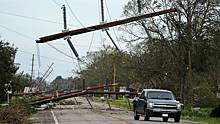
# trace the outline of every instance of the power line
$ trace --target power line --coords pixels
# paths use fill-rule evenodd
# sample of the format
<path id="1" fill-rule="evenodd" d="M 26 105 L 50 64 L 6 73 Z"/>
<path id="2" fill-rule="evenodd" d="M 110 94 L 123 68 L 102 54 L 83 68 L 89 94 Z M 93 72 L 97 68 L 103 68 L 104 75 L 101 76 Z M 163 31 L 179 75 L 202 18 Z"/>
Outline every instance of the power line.
<path id="1" fill-rule="evenodd" d="M 30 19 L 34 20 L 47 22 L 57 24 L 64 24 L 62 23 L 53 21 L 42 19 L 37 18 L 28 16 L 26 16 L 15 14 L 3 12 L 0 11 L 1 14 L 9 15 L 19 17 Z M 78 27 L 80 26 L 69 24 L 67 25 L 72 26 Z"/>
<path id="2" fill-rule="evenodd" d="M 1 25 L 0 26 L 1 27 L 2 27 L 13 32 L 25 37 L 32 40 L 36 40 L 32 38 L 23 34 L 8 28 Z M 57 51 L 67 56 L 68 57 L 72 58 L 72 59 L 76 59 L 77 58 L 73 58 L 70 56 L 61 51 L 55 47 L 48 43 L 47 42 L 48 45 Z M 39 49 L 37 45 L 37 49 L 38 55 L 39 57 Z"/>
<path id="3" fill-rule="evenodd" d="M 81 45 L 75 45 L 73 46 L 82 47 L 88 47 L 99 48 L 101 47 L 96 46 L 98 47 L 94 46 L 91 46 Z M 65 45 L 67 44 L 57 43 L 49 43 L 52 44 L 61 45 Z"/>
<path id="4" fill-rule="evenodd" d="M 74 62 L 74 58 L 73 60 L 72 58 L 72 61 L 74 65 L 74 66 L 76 70 L 76 66 Z M 73 57 L 71 50 L 70 51 L 71 57 L 73 58 Z"/>
<path id="5" fill-rule="evenodd" d="M 0 69 L 1 69 L 5 72 L 7 72 L 13 75 L 16 75 L 12 73 L 13 72 L 7 71 L 4 69 L 0 67 Z"/>
<path id="6" fill-rule="evenodd" d="M 60 8 L 62 7 L 54 0 L 53 0 L 56 5 Z"/>
<path id="7" fill-rule="evenodd" d="M 94 36 L 94 31 L 92 37 L 88 51 L 89 52 L 91 47 Z"/>
<path id="8" fill-rule="evenodd" d="M 40 57 L 49 59 L 54 60 L 60 61 L 63 62 L 72 63 L 72 62 L 58 59 L 44 56 L 40 56 Z M 32 53 L 21 50 L 17 50 L 20 52 L 21 52 L 32 55 L 34 54 Z"/>
<path id="9" fill-rule="evenodd" d="M 69 8 L 71 12 L 74 17 L 82 27 L 86 28 L 82 23 L 81 23 L 72 10 L 68 2 L 66 1 L 68 0 L 65 0 L 67 5 Z M 94 29 L 89 29 L 87 27 L 88 30 L 92 30 Z"/>
<path id="10" fill-rule="evenodd" d="M 32 38 L 23 34 L 8 28 L 4 26 L 0 25 L 0 27 L 4 28 L 18 34 L 32 40 L 36 40 Z"/>
<path id="11" fill-rule="evenodd" d="M 110 21 L 112 20 L 110 14 L 106 0 L 105 1 L 106 9 L 108 13 Z M 118 39 L 114 28 L 113 26 L 113 31 L 116 38 L 116 39 Z M 118 42 L 118 44 L 121 50 L 121 47 L 118 40 L 117 40 Z"/>
<path id="12" fill-rule="evenodd" d="M 61 51 L 52 45 L 48 43 L 47 43 L 49 46 L 62 54 L 70 58 L 74 59 L 78 60 L 77 59 L 72 57 L 65 53 Z"/>

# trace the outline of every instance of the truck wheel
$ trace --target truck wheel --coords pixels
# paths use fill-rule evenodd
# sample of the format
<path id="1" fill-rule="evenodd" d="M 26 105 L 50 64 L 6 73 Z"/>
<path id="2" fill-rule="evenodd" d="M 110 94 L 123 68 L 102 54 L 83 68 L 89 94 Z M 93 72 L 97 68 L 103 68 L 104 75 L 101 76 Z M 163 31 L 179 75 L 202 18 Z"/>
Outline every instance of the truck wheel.
<path id="1" fill-rule="evenodd" d="M 145 112 L 144 116 L 144 120 L 147 121 L 149 121 L 150 117 L 148 116 L 146 112 Z"/>
<path id="2" fill-rule="evenodd" d="M 141 115 L 137 115 L 137 111 L 135 107 L 134 114 L 134 118 L 135 120 L 139 120 L 140 116 Z"/>
<path id="3" fill-rule="evenodd" d="M 168 117 L 164 117 L 163 120 L 163 122 L 167 122 L 168 121 Z"/>
<path id="4" fill-rule="evenodd" d="M 180 122 L 180 117 L 177 117 L 175 118 L 174 119 L 175 122 Z"/>

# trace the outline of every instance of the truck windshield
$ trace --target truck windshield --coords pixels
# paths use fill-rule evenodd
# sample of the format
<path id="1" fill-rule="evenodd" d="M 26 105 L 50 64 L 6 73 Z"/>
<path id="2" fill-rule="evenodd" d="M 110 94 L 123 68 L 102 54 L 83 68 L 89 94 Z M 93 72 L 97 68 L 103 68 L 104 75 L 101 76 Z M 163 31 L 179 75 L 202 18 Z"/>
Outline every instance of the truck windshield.
<path id="1" fill-rule="evenodd" d="M 155 99 L 168 100 L 175 100 L 175 98 L 172 93 L 168 92 L 157 92 L 153 91 L 155 92 L 148 92 L 147 97 L 149 99 Z"/>

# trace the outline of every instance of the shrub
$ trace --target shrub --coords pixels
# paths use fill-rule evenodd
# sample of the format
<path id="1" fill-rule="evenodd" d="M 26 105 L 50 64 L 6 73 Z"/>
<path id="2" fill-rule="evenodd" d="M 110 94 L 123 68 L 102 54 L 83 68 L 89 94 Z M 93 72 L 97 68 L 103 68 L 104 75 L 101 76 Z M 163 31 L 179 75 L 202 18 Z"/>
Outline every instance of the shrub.
<path id="1" fill-rule="evenodd" d="M 11 103 L 10 104 L 10 105 L 4 108 L 0 111 L 0 122 L 3 123 L 16 123 L 14 124 L 26 123 L 31 122 L 27 119 L 28 118 L 26 117 L 32 113 L 36 113 L 35 109 L 30 106 L 29 104 L 29 100 L 27 99 L 17 99 Z"/>

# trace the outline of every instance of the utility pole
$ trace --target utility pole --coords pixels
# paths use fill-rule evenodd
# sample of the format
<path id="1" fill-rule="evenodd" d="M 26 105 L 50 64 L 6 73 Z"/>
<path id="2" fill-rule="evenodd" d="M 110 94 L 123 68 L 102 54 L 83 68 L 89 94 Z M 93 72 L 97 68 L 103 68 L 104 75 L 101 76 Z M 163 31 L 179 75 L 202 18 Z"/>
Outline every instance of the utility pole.
<path id="1" fill-rule="evenodd" d="M 70 39 L 71 38 L 68 34 L 68 36 L 66 36 L 65 35 L 64 40 L 68 40 L 67 41 L 74 54 L 79 61 L 79 56 L 77 52 Z M 67 21 L 66 16 L 66 8 L 64 4 L 61 9 L 63 9 L 63 13 L 64 25 L 64 30 L 61 31 L 64 33 L 69 31 L 69 29 L 67 29 L 67 23 L 66 19 Z"/>
<path id="2" fill-rule="evenodd" d="M 191 108 L 193 108 L 193 91 L 192 86 L 193 88 L 192 83 L 192 76 L 191 63 L 191 57 L 190 50 L 188 51 L 189 61 L 189 84 L 190 90 L 189 88 L 190 92 L 190 100 Z"/>
<path id="3" fill-rule="evenodd" d="M 33 53 L 32 60 L 32 67 L 31 72 L 30 83 L 32 80 L 33 76 L 33 72 L 34 60 L 34 55 Z"/>
<path id="4" fill-rule="evenodd" d="M 79 29 L 69 31 L 55 34 L 43 37 L 40 37 L 39 40 L 36 40 L 36 43 L 43 43 L 54 40 L 66 37 L 67 36 L 71 36 L 85 33 L 93 31 L 102 29 L 115 26 L 125 24 L 133 21 L 137 21 L 142 18 L 148 18 L 164 14 L 172 12 L 176 12 L 178 10 L 174 8 L 171 9 L 169 9 L 161 11 L 151 13 L 147 14 L 140 15 L 138 16 L 125 19 L 111 22 L 103 24 L 87 27 Z"/>
<path id="5" fill-rule="evenodd" d="M 115 83 L 115 63 L 114 65 L 114 85 Z M 114 93 L 115 91 L 115 85 L 114 87 Z"/>
<path id="6" fill-rule="evenodd" d="M 120 52 L 119 48 L 118 48 L 113 39 L 107 30 L 109 29 L 108 26 L 107 28 L 103 28 L 102 31 L 105 31 L 108 36 L 118 51 Z M 106 22 L 104 20 L 104 9 L 103 0 L 101 0 L 101 12 L 102 20 L 101 24 L 105 24 Z"/>
<path id="7" fill-rule="evenodd" d="M 11 64 L 11 67 L 15 66 L 14 65 L 15 56 L 16 52 L 15 54 L 14 52 L 13 57 Z"/>
<path id="8" fill-rule="evenodd" d="M 43 83 L 47 77 L 52 73 L 53 69 L 52 69 L 42 81 Z"/>
<path id="9" fill-rule="evenodd" d="M 114 63 L 113 72 L 113 79 L 114 77 L 113 82 L 115 84 L 115 65 Z M 116 99 L 116 95 L 114 94 L 115 95 L 111 95 L 114 97 L 111 99 L 115 101 Z M 114 86 L 114 93 L 115 91 L 115 85 Z"/>
<path id="10" fill-rule="evenodd" d="M 42 81 L 44 77 L 47 73 L 54 63 L 52 63 L 49 67 L 48 69 L 43 76 L 38 83 L 39 84 L 35 87 L 38 88 L 43 82 Z"/>
<path id="11" fill-rule="evenodd" d="M 15 86 L 14 84 L 15 87 L 15 90 L 17 90 L 18 84 L 20 80 L 22 75 L 23 75 L 24 71 L 23 70 L 19 77 Z"/>
<path id="12" fill-rule="evenodd" d="M 99 87 L 101 84 L 101 79 L 100 72 L 100 68 L 99 70 Z M 101 89 L 100 90 L 101 92 Z"/>

